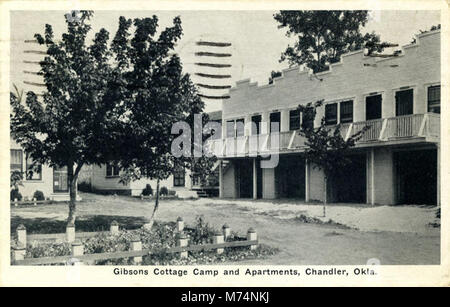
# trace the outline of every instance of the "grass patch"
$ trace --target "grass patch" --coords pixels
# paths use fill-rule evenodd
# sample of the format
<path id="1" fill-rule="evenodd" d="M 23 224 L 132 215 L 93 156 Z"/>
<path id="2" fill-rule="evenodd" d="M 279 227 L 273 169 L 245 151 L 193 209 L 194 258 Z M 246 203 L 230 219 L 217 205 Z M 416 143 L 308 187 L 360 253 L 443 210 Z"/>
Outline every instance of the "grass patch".
<path id="1" fill-rule="evenodd" d="M 311 224 L 315 224 L 332 226 L 337 227 L 341 229 L 352 229 L 352 228 L 346 225 L 336 222 L 331 219 L 327 220 L 329 221 L 324 221 L 320 219 L 315 217 L 311 217 L 303 214 L 300 215 L 295 217 L 294 220 L 302 223 Z"/>

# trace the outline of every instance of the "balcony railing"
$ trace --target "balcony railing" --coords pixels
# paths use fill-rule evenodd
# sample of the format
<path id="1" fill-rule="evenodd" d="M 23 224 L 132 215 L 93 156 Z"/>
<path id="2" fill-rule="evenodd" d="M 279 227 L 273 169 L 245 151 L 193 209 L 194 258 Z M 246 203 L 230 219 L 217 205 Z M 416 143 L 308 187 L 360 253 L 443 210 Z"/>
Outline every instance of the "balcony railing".
<path id="1" fill-rule="evenodd" d="M 440 115 L 433 113 L 428 113 L 424 114 L 415 114 L 382 119 L 378 119 L 341 125 L 341 134 L 344 139 L 347 139 L 358 132 L 367 127 L 357 143 L 357 146 L 368 146 L 375 142 L 401 141 L 407 139 L 417 138 L 432 142 L 438 142 L 440 135 Z M 306 149 L 305 138 L 299 135 L 299 130 L 276 133 L 246 136 L 215 140 L 210 141 L 208 145 L 210 150 L 215 153 L 217 157 L 232 157 L 253 156 L 277 152 L 298 152 Z"/>

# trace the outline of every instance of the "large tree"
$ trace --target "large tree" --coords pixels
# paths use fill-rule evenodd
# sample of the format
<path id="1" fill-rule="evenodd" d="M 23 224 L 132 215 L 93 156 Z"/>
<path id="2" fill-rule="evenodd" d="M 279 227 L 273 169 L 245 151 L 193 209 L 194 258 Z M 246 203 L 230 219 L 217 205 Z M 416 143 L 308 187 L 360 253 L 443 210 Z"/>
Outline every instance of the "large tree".
<path id="1" fill-rule="evenodd" d="M 188 74 L 183 73 L 180 58 L 173 50 L 176 43 L 181 37 L 182 33 L 181 21 L 179 17 L 174 18 L 172 27 L 165 28 L 157 36 L 158 18 L 154 16 L 149 18 L 131 20 L 120 18 L 118 31 L 112 45 L 123 81 L 126 86 L 121 94 L 127 114 L 124 126 L 120 157 L 116 162 L 126 171 L 122 175 L 122 181 L 127 182 L 144 178 L 157 180 L 155 204 L 150 219 L 145 226 L 151 228 L 154 216 L 158 207 L 160 187 L 159 183 L 181 168 L 190 169 L 206 177 L 213 164 L 213 158 L 208 158 L 204 154 L 193 157 L 193 149 L 203 153 L 203 142 L 207 136 L 202 133 L 203 126 L 208 119 L 204 113 L 202 120 L 195 122 L 195 117 L 203 113 L 204 104 Z M 173 142 L 181 131 L 189 138 L 178 146 L 174 146 Z M 185 131 L 177 130 L 173 131 L 172 127 L 179 124 Z M 194 137 L 194 128 L 201 132 L 200 138 Z M 134 24 L 134 35 L 130 32 Z"/>
<path id="2" fill-rule="evenodd" d="M 299 134 L 306 139 L 305 144 L 307 146 L 304 155 L 306 159 L 313 167 L 323 171 L 324 177 L 323 214 L 326 216 L 326 207 L 328 195 L 327 191 L 329 179 L 344 174 L 353 163 L 349 155 L 350 150 L 363 135 L 363 134 L 369 127 L 365 127 L 358 131 L 352 134 L 346 139 L 342 136 L 341 129 L 341 125 L 331 126 L 327 125 L 325 121 L 325 117 L 322 118 L 319 127 L 314 127 L 314 123 L 318 108 L 322 107 L 323 99 L 314 103 L 309 103 L 305 105 L 299 105 L 298 109 L 301 113 L 303 118 Z"/>
<path id="3" fill-rule="evenodd" d="M 83 165 L 105 163 L 114 157 L 116 132 L 120 124 L 121 109 L 120 102 L 114 99 L 114 79 L 113 68 L 109 62 L 110 52 L 107 44 L 109 33 L 103 28 L 95 35 L 93 41 L 88 45 L 87 36 L 91 28 L 89 21 L 93 13 L 89 11 L 81 11 L 78 19 L 66 18 L 67 29 L 60 40 L 55 40 L 52 25 L 46 25 L 44 35 L 34 34 L 37 42 L 46 47 L 46 55 L 40 63 L 41 68 L 38 74 L 43 77 L 45 89 L 41 96 L 32 91 L 27 92 L 24 104 L 15 94 L 11 93 L 11 110 L 10 123 L 11 135 L 24 149 L 34 161 L 48 164 L 53 167 L 67 168 L 69 193 L 70 197 L 68 223 L 74 223 L 76 215 L 76 183 L 78 175 Z"/>
<path id="4" fill-rule="evenodd" d="M 327 69 L 327 64 L 338 62 L 342 54 L 367 47 L 369 52 L 375 51 L 380 52 L 383 50 L 383 46 L 380 42 L 380 37 L 373 32 L 362 35 L 361 31 L 368 21 L 368 11 L 361 10 L 357 11 L 348 11 L 284 11 L 274 14 L 274 18 L 279 24 L 278 28 L 287 28 L 286 36 L 298 38 L 293 46 L 288 46 L 282 55 L 280 61 L 288 61 L 290 65 L 299 65 L 304 64 L 316 73 Z"/>

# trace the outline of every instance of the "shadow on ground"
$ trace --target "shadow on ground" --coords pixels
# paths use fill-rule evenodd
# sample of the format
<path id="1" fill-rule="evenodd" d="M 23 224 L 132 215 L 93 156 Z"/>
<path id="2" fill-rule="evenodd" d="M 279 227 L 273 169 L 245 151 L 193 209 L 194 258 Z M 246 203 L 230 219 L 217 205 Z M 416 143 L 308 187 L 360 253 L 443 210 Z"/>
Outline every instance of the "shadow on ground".
<path id="1" fill-rule="evenodd" d="M 118 222 L 121 228 L 132 229 L 140 228 L 146 221 L 143 217 L 129 216 L 105 215 L 85 215 L 78 218 L 75 223 L 76 230 L 82 232 L 104 231 L 109 230 L 111 222 L 115 220 Z M 14 233 L 18 225 L 23 224 L 26 228 L 28 233 L 64 233 L 66 230 L 66 221 L 64 221 L 48 218 L 23 218 L 16 216 L 11 218 L 11 233 Z"/>

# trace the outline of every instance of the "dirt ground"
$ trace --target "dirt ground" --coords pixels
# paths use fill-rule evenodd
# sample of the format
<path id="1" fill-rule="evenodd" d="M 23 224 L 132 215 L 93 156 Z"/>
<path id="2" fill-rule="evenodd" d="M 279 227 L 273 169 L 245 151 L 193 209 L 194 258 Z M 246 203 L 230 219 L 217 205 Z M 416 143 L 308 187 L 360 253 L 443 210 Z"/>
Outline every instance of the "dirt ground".
<path id="1" fill-rule="evenodd" d="M 246 206 L 238 205 L 240 200 L 216 200 L 203 199 L 199 200 L 162 200 L 156 215 L 156 220 L 175 221 L 179 215 L 185 220 L 186 224 L 193 224 L 197 215 L 203 215 L 209 223 L 219 229 L 226 222 L 232 230 L 244 235 L 250 227 L 256 229 L 260 242 L 280 249 L 279 253 L 267 259 L 249 260 L 238 264 L 309 265 L 357 265 L 366 264 L 369 259 L 375 258 L 385 265 L 440 264 L 440 228 L 428 227 L 427 231 L 413 232 L 385 231 L 370 231 L 355 229 L 350 229 L 336 225 L 313 224 L 301 222 L 292 217 L 292 211 L 288 212 L 283 219 L 284 210 L 256 210 L 255 206 Z M 81 193 L 83 200 L 77 204 L 77 213 L 80 218 L 86 215 L 97 215 L 102 216 L 109 215 L 140 219 L 150 216 L 153 208 L 153 202 L 122 196 L 107 196 Z M 31 219 L 46 218 L 62 221 L 67 217 L 68 210 L 67 205 L 62 204 L 20 207 L 11 207 L 11 218 Z M 384 216 L 377 214 L 376 219 L 390 219 L 390 215 Z M 401 210 L 396 213 L 401 215 Z"/>

